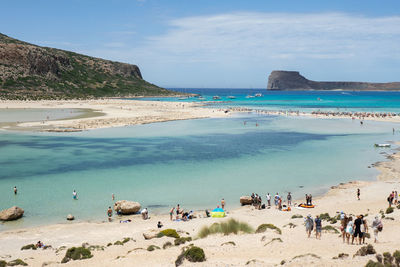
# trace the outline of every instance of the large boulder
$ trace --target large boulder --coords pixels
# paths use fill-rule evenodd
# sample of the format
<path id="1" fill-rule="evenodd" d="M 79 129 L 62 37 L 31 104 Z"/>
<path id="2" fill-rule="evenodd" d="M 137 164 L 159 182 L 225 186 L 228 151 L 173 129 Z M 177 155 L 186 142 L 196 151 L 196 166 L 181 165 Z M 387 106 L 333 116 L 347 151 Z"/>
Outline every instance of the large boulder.
<path id="1" fill-rule="evenodd" d="M 249 196 L 241 196 L 240 199 L 240 203 L 242 206 L 245 205 L 251 205 L 253 202 L 252 198 Z"/>
<path id="2" fill-rule="evenodd" d="M 138 212 L 141 208 L 141 207 L 140 203 L 131 201 L 123 200 L 115 202 L 114 206 L 114 210 L 117 212 L 119 212 L 124 215 L 134 214 Z"/>
<path id="3" fill-rule="evenodd" d="M 22 217 L 24 213 L 24 211 L 22 208 L 15 206 L 12 207 L 8 209 L 0 211 L 0 220 L 3 221 L 7 221 L 16 220 Z"/>

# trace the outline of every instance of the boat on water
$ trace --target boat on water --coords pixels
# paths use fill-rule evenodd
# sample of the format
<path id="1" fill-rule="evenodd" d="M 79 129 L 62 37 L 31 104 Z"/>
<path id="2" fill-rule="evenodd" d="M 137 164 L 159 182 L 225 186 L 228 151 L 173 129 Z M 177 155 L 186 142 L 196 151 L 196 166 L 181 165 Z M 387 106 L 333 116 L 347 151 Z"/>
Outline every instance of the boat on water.
<path id="1" fill-rule="evenodd" d="M 201 96 L 197 98 L 199 99 L 197 100 L 207 100 L 203 97 Z"/>
<path id="2" fill-rule="evenodd" d="M 375 147 L 379 147 L 386 148 L 391 147 L 391 145 L 386 143 L 382 143 L 384 144 L 374 144 Z"/>
<path id="3" fill-rule="evenodd" d="M 182 97 L 178 98 L 178 100 L 185 100 L 189 98 L 190 97 Z"/>
<path id="4" fill-rule="evenodd" d="M 213 96 L 213 100 L 219 100 L 222 99 L 218 96 Z"/>
<path id="5" fill-rule="evenodd" d="M 246 98 L 254 98 L 256 96 L 251 95 L 247 95 Z"/>
<path id="6" fill-rule="evenodd" d="M 226 98 L 231 99 L 236 99 L 236 97 L 234 96 L 229 96 Z"/>
<path id="7" fill-rule="evenodd" d="M 257 93 L 256 92 L 255 97 L 262 97 L 262 94 L 261 93 Z"/>

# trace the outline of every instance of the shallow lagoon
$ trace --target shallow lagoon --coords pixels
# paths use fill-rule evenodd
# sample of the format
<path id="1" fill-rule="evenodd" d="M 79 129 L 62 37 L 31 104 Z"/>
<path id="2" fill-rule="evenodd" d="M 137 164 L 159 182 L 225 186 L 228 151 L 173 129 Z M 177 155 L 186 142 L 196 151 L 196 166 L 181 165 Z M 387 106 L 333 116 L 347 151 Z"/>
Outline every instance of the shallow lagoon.
<path id="1" fill-rule="evenodd" d="M 0 225 L 0 229 L 64 222 L 67 214 L 72 213 L 80 220 L 105 220 L 107 206 L 112 205 L 111 194 L 115 194 L 117 199 L 137 200 L 153 212 L 168 212 L 170 206 L 180 203 L 185 209 L 202 209 L 215 207 L 222 197 L 226 199 L 228 209 L 239 206 L 239 196 L 256 192 L 262 194 L 279 192 L 285 194 L 290 190 L 297 199 L 306 192 L 320 194 L 327 191 L 331 185 L 356 179 L 369 180 L 375 179 L 378 171 L 368 165 L 385 158 L 382 152 L 388 152 L 392 150 L 373 148 L 374 143 L 397 140 L 397 134 L 392 134 L 392 125 L 388 123 L 367 122 L 362 127 L 357 121 L 282 117 L 245 114 L 226 119 L 208 119 L 167 122 L 118 128 L 103 129 L 77 133 L 23 133 L 3 132 L 0 136 L 0 209 L 7 208 L 13 205 L 21 206 L 26 210 L 25 217 L 19 221 Z M 72 201 L 72 192 L 76 188 L 80 200 Z M 15 184 L 19 190 L 17 197 L 11 192 Z"/>

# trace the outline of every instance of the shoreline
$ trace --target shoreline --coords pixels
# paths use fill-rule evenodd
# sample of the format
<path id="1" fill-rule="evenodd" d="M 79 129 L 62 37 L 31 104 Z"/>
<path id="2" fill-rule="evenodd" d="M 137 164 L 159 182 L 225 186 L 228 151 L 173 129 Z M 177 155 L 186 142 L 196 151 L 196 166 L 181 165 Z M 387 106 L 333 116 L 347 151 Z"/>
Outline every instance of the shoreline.
<path id="1" fill-rule="evenodd" d="M 318 205 L 313 209 L 301 209 L 293 208 L 291 212 L 284 212 L 274 209 L 256 210 L 251 206 L 244 206 L 230 210 L 228 202 L 226 220 L 230 218 L 245 222 L 255 229 L 262 223 L 271 223 L 283 230 L 281 235 L 271 231 L 259 234 L 244 234 L 223 236 L 215 235 L 202 239 L 195 239 L 190 243 L 205 249 L 207 260 L 201 266 L 226 266 L 227 264 L 244 266 L 248 262 L 254 260 L 254 265 L 275 266 L 285 261 L 284 266 L 315 265 L 322 266 L 364 266 L 369 259 L 374 259 L 374 256 L 352 257 L 361 246 L 343 244 L 337 233 L 323 232 L 322 240 L 308 239 L 304 233 L 303 218 L 293 219 L 291 217 L 298 214 L 304 217 L 309 213 L 315 215 L 328 212 L 330 216 L 335 216 L 341 211 L 351 214 L 370 214 L 366 218 L 371 223 L 374 216 L 387 208 L 386 196 L 391 190 L 400 188 L 398 176 L 400 172 L 400 151 L 387 156 L 385 160 L 374 163 L 373 166 L 380 172 L 374 181 L 352 181 L 331 186 L 324 194 L 314 197 L 314 202 Z M 121 220 L 131 219 L 132 223 L 120 223 L 116 215 L 113 222 L 107 222 L 106 215 L 102 221 L 92 221 L 68 222 L 37 226 L 17 228 L 10 230 L 0 231 L 0 260 L 10 261 L 19 257 L 32 266 L 61 266 L 60 262 L 65 253 L 64 247 L 80 246 L 85 243 L 102 248 L 92 250 L 94 257 L 87 260 L 68 262 L 73 266 L 93 265 L 98 266 L 140 266 L 147 265 L 158 266 L 173 265 L 183 246 L 175 246 L 150 252 L 145 249 L 150 245 L 162 246 L 173 239 L 166 237 L 147 240 L 143 239 L 143 233 L 152 230 L 157 231 L 156 225 L 158 221 L 163 221 L 164 229 L 169 228 L 177 229 L 181 235 L 195 237 L 201 228 L 222 220 L 217 218 L 206 218 L 201 210 L 194 213 L 202 216 L 187 222 L 170 222 L 168 214 L 150 214 L 150 220 L 142 220 L 140 215 L 122 216 Z M 395 209 L 395 213 L 386 216 L 394 220 L 383 220 L 385 230 L 380 234 L 382 242 L 373 245 L 378 253 L 392 252 L 400 247 L 400 241 L 396 238 L 400 233 L 398 227 L 400 219 L 400 210 Z M 52 249 L 20 251 L 21 247 L 31 243 L 35 244 L 39 239 Z M 116 245 L 106 246 L 126 237 L 133 239 L 122 246 Z M 340 253 L 348 253 L 350 257 L 342 259 L 332 259 Z M 356 188 L 361 188 L 361 201 L 356 201 Z M 339 230 L 339 222 L 331 226 Z M 236 245 L 223 245 L 232 241 Z M 304 199 L 295 199 L 299 204 Z M 327 221 L 323 221 L 323 225 L 330 225 Z M 179 112 L 184 108 L 178 105 Z M 310 252 L 318 257 L 309 256 Z M 201 111 L 208 110 L 200 106 Z M 370 238 L 366 243 L 373 243 Z M 271 115 L 286 115 L 277 113 Z M 111 113 L 106 113 L 105 118 Z M 297 227 L 287 226 L 291 224 Z"/>

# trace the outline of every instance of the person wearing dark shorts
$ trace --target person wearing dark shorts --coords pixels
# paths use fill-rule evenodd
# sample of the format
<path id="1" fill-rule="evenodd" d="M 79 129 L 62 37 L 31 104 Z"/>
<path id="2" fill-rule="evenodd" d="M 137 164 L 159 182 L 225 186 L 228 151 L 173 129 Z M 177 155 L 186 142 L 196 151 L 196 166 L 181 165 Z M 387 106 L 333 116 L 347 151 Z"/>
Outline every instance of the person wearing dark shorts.
<path id="1" fill-rule="evenodd" d="M 361 231 L 361 225 L 363 224 L 363 220 L 362 219 L 360 214 L 354 222 L 354 228 L 355 226 L 354 233 L 352 239 L 352 245 L 353 243 L 355 238 L 359 237 L 359 243 L 360 245 L 362 241 L 363 233 Z"/>

